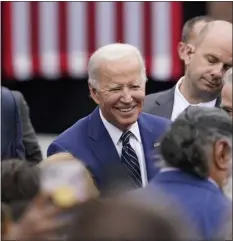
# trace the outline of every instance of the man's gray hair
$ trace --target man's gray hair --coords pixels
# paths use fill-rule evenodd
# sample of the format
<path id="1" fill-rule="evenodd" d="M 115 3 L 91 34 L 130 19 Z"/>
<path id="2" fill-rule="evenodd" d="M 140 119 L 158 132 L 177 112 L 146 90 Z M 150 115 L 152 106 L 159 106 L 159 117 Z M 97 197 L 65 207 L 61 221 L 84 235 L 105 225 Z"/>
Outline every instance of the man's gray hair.
<path id="1" fill-rule="evenodd" d="M 113 43 L 115 44 L 110 44 L 102 47 L 98 49 L 94 52 L 90 58 L 88 65 L 88 77 L 89 75 L 88 81 L 91 86 L 98 89 L 99 73 L 100 66 L 105 60 L 106 62 L 118 60 L 129 57 L 128 58 L 136 56 L 137 57 L 141 66 L 141 77 L 140 81 L 144 84 L 146 83 L 147 79 L 146 74 L 146 70 L 144 60 L 140 52 L 135 46 L 129 44 L 117 43 Z"/>
<path id="2" fill-rule="evenodd" d="M 224 139 L 228 144 L 231 151 L 232 149 L 232 120 L 227 113 L 219 108 L 196 107 L 191 106 L 181 113 L 171 126 L 170 130 L 165 135 L 160 145 L 162 155 L 167 165 L 178 168 L 184 171 L 192 173 L 202 178 L 208 177 L 209 171 L 209 158 L 212 154 L 213 147 L 215 142 Z"/>
<path id="3" fill-rule="evenodd" d="M 225 74 L 223 77 L 223 83 L 226 84 L 232 84 L 232 66 Z"/>

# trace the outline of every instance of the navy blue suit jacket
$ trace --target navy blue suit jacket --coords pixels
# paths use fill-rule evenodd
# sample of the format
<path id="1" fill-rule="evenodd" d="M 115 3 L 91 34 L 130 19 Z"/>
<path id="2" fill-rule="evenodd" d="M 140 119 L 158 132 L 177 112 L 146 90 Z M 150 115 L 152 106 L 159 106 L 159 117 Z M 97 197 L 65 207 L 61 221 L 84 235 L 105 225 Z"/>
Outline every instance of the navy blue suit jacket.
<path id="1" fill-rule="evenodd" d="M 14 158 L 25 159 L 25 154 L 24 147 L 22 143 L 22 132 L 20 120 L 20 116 L 18 106 L 14 97 L 11 91 L 4 87 L 1 87 L 1 160 L 5 160 L 7 159 Z"/>
<path id="2" fill-rule="evenodd" d="M 90 115 L 78 121 L 72 126 L 56 138 L 50 146 L 49 146 L 47 154 L 48 156 L 60 152 L 69 152 L 74 156 L 83 161 L 91 172 L 97 184 L 100 189 L 107 184 L 107 179 L 106 166 L 110 165 L 113 166 L 120 163 L 120 158 L 110 136 L 103 123 L 100 116 L 98 106 Z M 156 173 L 157 169 L 155 165 L 155 158 L 154 143 L 158 142 L 160 138 L 165 132 L 168 126 L 170 126 L 170 121 L 163 118 L 144 113 L 141 113 L 138 120 L 138 123 L 143 145 L 146 165 L 148 179 L 150 180 Z"/>
<path id="3" fill-rule="evenodd" d="M 231 215 L 232 205 L 230 201 L 215 184 L 207 180 L 201 180 L 196 177 L 180 171 L 168 171 L 159 173 L 155 176 L 146 188 L 134 192 L 144 193 L 143 196 L 147 192 L 149 197 L 153 192 L 155 200 L 158 195 L 158 190 L 162 191 L 166 195 L 168 206 L 174 209 L 177 203 L 177 209 L 181 211 L 187 220 L 203 239 L 216 238 L 221 232 L 221 230 Z"/>

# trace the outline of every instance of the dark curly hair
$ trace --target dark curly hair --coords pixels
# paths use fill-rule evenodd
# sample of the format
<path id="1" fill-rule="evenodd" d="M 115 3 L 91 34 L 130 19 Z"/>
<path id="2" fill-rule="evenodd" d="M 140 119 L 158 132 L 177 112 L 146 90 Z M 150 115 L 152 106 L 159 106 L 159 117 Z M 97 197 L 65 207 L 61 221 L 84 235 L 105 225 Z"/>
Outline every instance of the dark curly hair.
<path id="1" fill-rule="evenodd" d="M 209 162 L 207 154 L 208 152 L 215 142 L 223 138 L 229 140 L 229 145 L 232 141 L 232 120 L 225 112 L 220 109 L 216 108 L 198 107 L 190 106 L 182 113 L 178 117 L 172 125 L 170 129 L 163 138 L 160 144 L 161 153 L 167 165 L 178 168 L 186 172 L 194 174 L 202 178 L 208 177 L 209 169 Z"/>
<path id="2" fill-rule="evenodd" d="M 15 159 L 6 160 L 2 161 L 1 166 L 1 178 L 2 190 L 1 188 L 2 197 L 1 201 L 7 204 L 14 202 L 23 201 L 29 201 L 33 199 L 39 191 L 39 167 L 29 162 L 22 160 Z"/>

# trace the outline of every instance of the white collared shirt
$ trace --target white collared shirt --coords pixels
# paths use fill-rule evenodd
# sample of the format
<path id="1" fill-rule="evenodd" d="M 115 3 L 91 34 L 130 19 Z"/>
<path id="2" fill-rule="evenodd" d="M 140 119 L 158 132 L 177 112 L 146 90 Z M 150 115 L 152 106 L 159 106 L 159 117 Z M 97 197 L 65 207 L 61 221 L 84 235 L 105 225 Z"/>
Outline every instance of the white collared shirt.
<path id="1" fill-rule="evenodd" d="M 216 99 L 209 102 L 205 102 L 205 103 L 202 102 L 198 104 L 194 105 L 189 103 L 182 94 L 179 89 L 180 86 L 184 77 L 181 77 L 177 83 L 175 88 L 174 99 L 173 109 L 171 119 L 173 121 L 177 118 L 179 114 L 183 112 L 188 106 L 193 105 L 191 106 L 209 107 L 215 107 L 216 101 Z"/>
<path id="2" fill-rule="evenodd" d="M 142 180 L 142 184 L 144 188 L 148 183 L 146 167 L 145 160 L 144 152 L 142 143 L 139 129 L 138 124 L 136 121 L 130 128 L 129 130 L 134 134 L 130 136 L 130 141 L 129 141 L 131 146 L 135 151 L 137 155 L 139 162 Z M 100 109 L 100 115 L 101 119 L 111 138 L 114 144 L 119 155 L 119 157 L 121 157 L 122 147 L 122 143 L 120 140 L 121 135 L 122 137 L 123 132 L 106 120 L 102 114 L 102 113 Z"/>

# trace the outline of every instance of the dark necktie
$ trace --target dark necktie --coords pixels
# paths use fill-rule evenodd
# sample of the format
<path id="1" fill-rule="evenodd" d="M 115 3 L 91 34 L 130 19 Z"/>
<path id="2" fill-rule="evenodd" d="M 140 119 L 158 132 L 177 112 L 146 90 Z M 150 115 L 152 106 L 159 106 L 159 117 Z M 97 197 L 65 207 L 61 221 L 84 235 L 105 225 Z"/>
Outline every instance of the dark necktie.
<path id="1" fill-rule="evenodd" d="M 129 143 L 130 137 L 133 134 L 129 131 L 123 133 L 120 139 L 122 142 L 122 147 L 121 160 L 122 162 L 125 166 L 129 174 L 129 177 L 130 179 L 136 187 L 142 187 L 142 181 L 140 167 L 139 163 L 138 158 L 134 150 Z"/>

